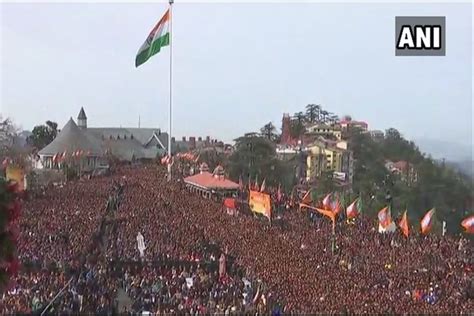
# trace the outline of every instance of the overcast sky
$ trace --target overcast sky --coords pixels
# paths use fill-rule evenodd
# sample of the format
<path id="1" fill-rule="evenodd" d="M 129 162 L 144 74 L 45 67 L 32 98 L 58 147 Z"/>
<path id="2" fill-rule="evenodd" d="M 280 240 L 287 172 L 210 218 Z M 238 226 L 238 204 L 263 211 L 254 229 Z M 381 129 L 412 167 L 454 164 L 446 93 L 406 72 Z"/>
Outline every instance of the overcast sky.
<path id="1" fill-rule="evenodd" d="M 176 136 L 210 136 L 230 140 L 248 131 L 256 131 L 270 120 L 280 128 L 282 113 L 300 111 L 309 103 L 322 104 L 326 109 L 340 115 L 351 114 L 353 118 L 367 121 L 370 129 L 398 128 L 408 139 L 426 138 L 472 145 L 472 4 L 326 4 L 199 4 L 179 3 L 174 5 L 174 132 Z M 169 49 L 167 48 L 137 69 L 133 66 L 136 52 L 168 6 L 164 3 L 150 4 L 1 4 L 1 112 L 26 129 L 52 119 L 62 127 L 71 116 L 75 119 L 82 105 L 86 110 L 89 126 L 112 126 L 135 127 L 141 115 L 141 127 L 159 127 L 168 130 Z M 446 15 L 447 33 L 447 57 L 395 57 L 394 50 L 395 15 Z"/>

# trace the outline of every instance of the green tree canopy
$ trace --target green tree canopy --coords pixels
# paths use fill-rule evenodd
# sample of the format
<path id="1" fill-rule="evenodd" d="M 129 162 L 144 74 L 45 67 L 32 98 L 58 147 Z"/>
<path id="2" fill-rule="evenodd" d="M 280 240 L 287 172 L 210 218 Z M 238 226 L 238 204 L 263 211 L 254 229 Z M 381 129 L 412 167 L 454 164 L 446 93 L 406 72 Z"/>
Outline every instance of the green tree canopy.
<path id="1" fill-rule="evenodd" d="M 293 177 L 290 166 L 286 163 L 277 159 L 275 145 L 270 141 L 264 137 L 249 134 L 236 139 L 235 150 L 227 162 L 226 168 L 232 178 L 237 179 L 241 176 L 247 184 L 249 175 L 253 181 L 257 175 L 260 183 L 264 178 L 269 186 L 276 186 L 280 183 L 286 187 L 290 187 Z"/>
<path id="2" fill-rule="evenodd" d="M 271 121 L 270 123 L 265 124 L 260 130 L 262 136 L 271 141 L 274 142 L 278 139 L 278 135 L 276 132 L 276 128 Z"/>
<path id="3" fill-rule="evenodd" d="M 39 125 L 34 127 L 31 135 L 28 139 L 28 143 L 33 146 L 38 150 L 43 148 L 51 142 L 52 142 L 58 133 L 57 128 L 57 123 L 48 120 L 44 125 Z"/>
<path id="4" fill-rule="evenodd" d="M 306 120 L 311 123 L 314 123 L 319 121 L 320 117 L 321 106 L 317 104 L 308 104 L 306 107 Z"/>
<path id="5" fill-rule="evenodd" d="M 373 196 L 371 211 L 374 213 L 386 204 L 385 196 L 388 190 L 393 199 L 392 206 L 392 216 L 397 217 L 407 208 L 410 222 L 419 229 L 419 222 L 426 211 L 434 207 L 437 209 L 435 216 L 439 225 L 444 219 L 447 223 L 448 231 L 456 232 L 460 230 L 460 221 L 467 215 L 467 211 L 472 207 L 473 195 L 472 181 L 442 163 L 424 156 L 413 142 L 406 140 L 395 128 L 387 129 L 385 139 L 381 142 L 374 142 L 369 135 L 358 130 L 351 130 L 349 135 L 350 139 L 350 148 L 353 152 L 355 161 L 354 168 L 354 178 L 353 189 L 356 194 L 361 194 L 366 202 Z M 417 173 L 417 181 L 409 186 L 397 176 L 390 173 L 384 165 L 386 160 L 395 161 L 403 160 L 409 162 Z"/>

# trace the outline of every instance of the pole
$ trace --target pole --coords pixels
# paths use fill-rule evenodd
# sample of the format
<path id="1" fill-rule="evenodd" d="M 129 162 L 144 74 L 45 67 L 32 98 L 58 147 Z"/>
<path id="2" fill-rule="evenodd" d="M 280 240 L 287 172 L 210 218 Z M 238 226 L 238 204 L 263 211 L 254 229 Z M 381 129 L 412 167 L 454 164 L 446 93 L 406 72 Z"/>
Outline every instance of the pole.
<path id="1" fill-rule="evenodd" d="M 171 181 L 172 177 L 171 168 L 171 161 L 172 157 L 171 152 L 171 148 L 172 126 L 172 95 L 173 97 L 172 88 L 172 64 L 173 66 L 172 59 L 172 46 L 173 48 L 172 41 L 173 34 L 172 27 L 173 22 L 172 24 L 173 19 L 172 14 L 172 5 L 174 1 L 175 0 L 169 0 L 170 8 L 169 7 L 170 17 L 170 30 L 169 34 L 170 54 L 170 71 L 169 86 L 170 90 L 169 103 L 169 124 L 168 147 L 168 181 Z"/>
<path id="2" fill-rule="evenodd" d="M 56 295 L 48 304 L 43 310 L 41 314 L 39 315 L 43 316 L 45 314 L 48 309 L 54 302 L 64 291 L 70 284 L 74 277 L 71 277 L 67 284 L 59 291 Z"/>
<path id="3" fill-rule="evenodd" d="M 335 218 L 333 218 L 332 221 L 332 254 L 334 255 L 336 249 L 334 248 L 336 248 L 335 237 Z"/>

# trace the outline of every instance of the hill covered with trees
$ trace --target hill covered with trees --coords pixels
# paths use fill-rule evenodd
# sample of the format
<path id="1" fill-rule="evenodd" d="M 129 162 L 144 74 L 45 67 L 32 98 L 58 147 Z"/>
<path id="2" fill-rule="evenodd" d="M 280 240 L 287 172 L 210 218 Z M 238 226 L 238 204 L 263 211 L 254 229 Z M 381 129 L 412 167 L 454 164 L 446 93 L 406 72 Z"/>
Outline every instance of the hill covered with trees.
<path id="1" fill-rule="evenodd" d="M 329 192 L 338 191 L 343 195 L 346 205 L 356 197 L 361 196 L 365 213 L 375 219 L 377 211 L 388 204 L 392 207 L 392 218 L 398 218 L 407 209 L 410 223 L 418 229 L 421 218 L 430 208 L 436 208 L 433 230 L 441 232 L 442 221 L 446 221 L 448 232 L 455 233 L 461 231 L 460 221 L 472 212 L 474 197 L 472 180 L 445 163 L 434 160 L 427 154 L 421 152 L 415 143 L 404 138 L 400 132 L 394 128 L 386 129 L 384 138 L 376 140 L 372 138 L 370 134 L 355 128 L 347 130 L 345 137 L 348 142 L 348 149 L 353 152 L 354 162 L 354 176 L 351 188 L 342 188 L 335 185 L 329 173 L 320 178 L 314 189 L 319 197 Z M 270 122 L 261 129 L 260 133 L 250 133 L 236 139 L 236 150 L 225 163 L 227 170 L 234 179 L 241 177 L 247 182 L 249 175 L 254 179 L 257 174 L 261 182 L 266 177 L 267 184 L 275 186 L 281 183 L 288 192 L 298 182 L 295 173 L 298 157 L 287 161 L 277 159 L 276 148 L 280 135 L 274 125 Z M 335 124 L 339 118 L 318 105 L 311 104 L 306 107 L 306 113 L 298 112 L 292 117 L 291 136 L 300 137 L 304 132 L 304 124 L 318 122 L 326 124 Z M 386 166 L 387 161 L 404 161 L 416 172 L 416 181 L 409 182 L 403 181 L 399 174 L 392 173 Z"/>
<path id="2" fill-rule="evenodd" d="M 368 211 L 374 214 L 379 209 L 387 204 L 387 200 L 391 200 L 393 216 L 400 215 L 404 210 L 408 210 L 408 216 L 412 223 L 418 223 L 425 212 L 432 207 L 436 208 L 434 229 L 441 229 L 441 221 L 446 220 L 448 231 L 455 232 L 460 231 L 460 221 L 472 211 L 473 201 L 473 185 L 470 179 L 449 166 L 434 160 L 428 155 L 421 153 L 414 142 L 406 140 L 395 128 L 391 128 L 386 131 L 384 139 L 378 142 L 373 140 L 369 135 L 360 131 L 352 131 L 349 140 L 350 148 L 354 153 L 355 162 L 353 190 L 354 194 L 362 195 L 364 200 L 371 206 Z M 415 183 L 408 184 L 395 175 L 389 172 L 385 166 L 386 160 L 395 161 L 406 161 L 412 165 L 417 174 L 417 179 Z"/>

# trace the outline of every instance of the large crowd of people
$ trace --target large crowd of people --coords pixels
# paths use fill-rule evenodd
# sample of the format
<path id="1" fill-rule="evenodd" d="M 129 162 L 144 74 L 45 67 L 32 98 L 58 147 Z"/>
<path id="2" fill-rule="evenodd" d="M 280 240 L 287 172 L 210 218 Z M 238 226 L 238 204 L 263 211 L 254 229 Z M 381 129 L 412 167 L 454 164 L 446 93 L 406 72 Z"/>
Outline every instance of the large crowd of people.
<path id="1" fill-rule="evenodd" d="M 162 168 L 152 165 L 119 168 L 112 176 L 70 182 L 47 190 L 45 195 L 26 202 L 20 223 L 19 256 L 24 266 L 10 288 L 0 299 L 0 314 L 48 311 L 66 313 L 107 313 L 120 312 L 161 314 L 165 313 L 190 314 L 321 313 L 443 313 L 467 314 L 474 312 L 474 259 L 471 242 L 459 236 L 411 236 L 407 239 L 400 234 L 378 234 L 374 220 L 361 216 L 352 224 L 339 223 L 336 228 L 335 249 L 332 248 L 331 224 L 323 219 L 309 222 L 307 214 L 294 208 L 284 211 L 280 223 L 273 224 L 250 215 L 230 216 L 223 212 L 220 203 L 203 198 L 188 191 L 179 179 L 168 182 Z"/>

